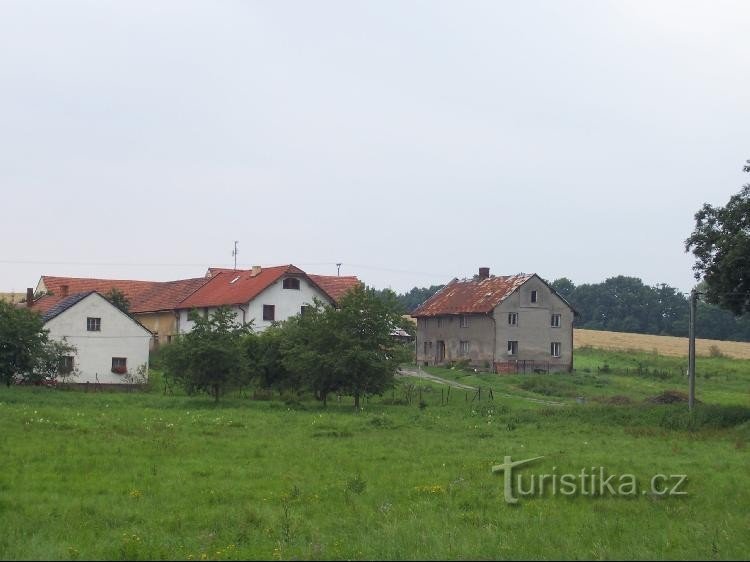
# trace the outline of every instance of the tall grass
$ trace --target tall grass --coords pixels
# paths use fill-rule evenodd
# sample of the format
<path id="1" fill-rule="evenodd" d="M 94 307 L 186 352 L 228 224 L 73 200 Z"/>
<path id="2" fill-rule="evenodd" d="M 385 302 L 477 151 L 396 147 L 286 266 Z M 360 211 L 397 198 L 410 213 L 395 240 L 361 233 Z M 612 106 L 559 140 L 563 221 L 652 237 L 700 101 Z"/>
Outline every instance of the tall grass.
<path id="1" fill-rule="evenodd" d="M 408 380 L 421 398 L 405 401 L 405 387 L 368 400 L 357 413 L 349 397 L 330 401 L 327 410 L 306 396 L 291 404 L 279 399 L 254 400 L 232 393 L 216 407 L 208 398 L 165 394 L 157 383 L 149 393 L 90 393 L 32 388 L 0 388 L 0 529 L 0 559 L 249 559 L 664 558 L 742 558 L 750 551 L 750 489 L 742 484 L 750 461 L 750 416 L 736 395 L 746 392 L 749 375 L 736 371 L 737 389 L 714 379 L 706 381 L 723 400 L 706 400 L 691 417 L 681 405 L 653 405 L 640 400 L 672 382 L 617 374 L 591 374 L 508 376 L 464 374 L 460 379 L 495 389 L 493 401 L 456 390 L 446 404 L 444 386 Z M 490 471 L 506 454 L 516 459 L 544 456 L 530 471 L 579 472 L 582 467 L 604 466 L 613 473 L 631 472 L 644 480 L 657 473 L 689 475 L 688 496 L 683 498 L 529 497 L 513 508 L 503 501 L 502 479 Z M 635 402 L 627 406 L 602 406 L 590 397 L 628 391 Z M 566 403 L 557 407 L 523 399 L 536 396 Z M 600 356 L 616 370 L 619 365 L 612 356 Z M 656 386 L 626 386 L 629 380 Z M 590 398 L 581 404 L 572 398 L 575 394 Z"/>

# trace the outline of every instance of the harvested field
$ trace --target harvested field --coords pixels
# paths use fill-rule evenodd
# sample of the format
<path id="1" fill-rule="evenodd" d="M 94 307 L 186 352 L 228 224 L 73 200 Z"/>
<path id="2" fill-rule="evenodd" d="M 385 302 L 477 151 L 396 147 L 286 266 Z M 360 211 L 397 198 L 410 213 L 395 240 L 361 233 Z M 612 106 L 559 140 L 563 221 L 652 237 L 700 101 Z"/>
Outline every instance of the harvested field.
<path id="1" fill-rule="evenodd" d="M 621 351 L 634 350 L 649 352 L 655 351 L 662 355 L 673 356 L 687 356 L 688 350 L 688 339 L 670 336 L 662 336 L 602 331 L 583 329 L 574 329 L 574 348 L 589 347 Z M 750 359 L 750 342 L 736 342 L 702 339 L 696 339 L 696 351 L 698 356 L 707 356 L 716 355 L 717 352 L 727 357 L 739 359 Z"/>

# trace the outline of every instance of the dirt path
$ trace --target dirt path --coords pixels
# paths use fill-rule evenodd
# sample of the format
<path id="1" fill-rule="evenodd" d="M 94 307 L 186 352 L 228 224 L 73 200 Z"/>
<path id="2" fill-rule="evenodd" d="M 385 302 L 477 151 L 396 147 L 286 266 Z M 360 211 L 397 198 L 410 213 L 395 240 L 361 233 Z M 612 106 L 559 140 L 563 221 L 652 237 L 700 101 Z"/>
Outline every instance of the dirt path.
<path id="1" fill-rule="evenodd" d="M 397 376 L 406 377 L 413 377 L 431 381 L 432 382 L 449 386 L 459 389 L 474 391 L 478 390 L 477 387 L 467 385 L 436 376 L 421 370 L 414 370 L 401 368 Z M 536 403 L 552 406 L 564 406 L 565 402 L 543 400 L 534 398 L 506 393 L 494 392 L 498 395 L 509 398 L 520 399 Z"/>
<path id="2" fill-rule="evenodd" d="M 406 376 L 419 378 L 431 381 L 436 383 L 450 386 L 455 388 L 467 390 L 476 391 L 478 388 L 439 377 L 426 372 L 426 371 L 406 369 L 401 368 L 399 371 L 399 376 Z"/>

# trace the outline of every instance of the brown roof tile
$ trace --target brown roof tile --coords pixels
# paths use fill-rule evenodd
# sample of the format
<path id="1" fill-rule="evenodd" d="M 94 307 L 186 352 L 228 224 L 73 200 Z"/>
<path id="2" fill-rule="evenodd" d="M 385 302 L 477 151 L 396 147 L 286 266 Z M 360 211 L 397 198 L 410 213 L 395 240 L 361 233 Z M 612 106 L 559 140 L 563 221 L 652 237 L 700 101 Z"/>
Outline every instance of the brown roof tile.
<path id="1" fill-rule="evenodd" d="M 488 313 L 524 283 L 534 275 L 523 274 L 510 276 L 492 276 L 487 278 L 474 280 L 453 280 L 420 306 L 412 313 L 412 317 L 423 317 L 452 314 Z"/>
<path id="2" fill-rule="evenodd" d="M 62 297 L 63 287 L 67 286 L 67 294 L 96 291 L 105 296 L 111 289 L 117 289 L 125 295 L 130 303 L 129 311 L 134 314 L 176 309 L 179 303 L 207 282 L 204 277 L 172 281 L 162 282 L 127 280 L 120 280 L 43 276 L 42 280 L 46 289 L 51 291 L 58 300 Z M 45 308 L 51 306 L 49 298 L 44 297 L 35 302 L 33 309 L 45 312 Z"/>
<path id="3" fill-rule="evenodd" d="M 311 274 L 307 276 L 333 299 L 337 304 L 348 291 L 362 283 L 356 276 L 327 276 Z"/>

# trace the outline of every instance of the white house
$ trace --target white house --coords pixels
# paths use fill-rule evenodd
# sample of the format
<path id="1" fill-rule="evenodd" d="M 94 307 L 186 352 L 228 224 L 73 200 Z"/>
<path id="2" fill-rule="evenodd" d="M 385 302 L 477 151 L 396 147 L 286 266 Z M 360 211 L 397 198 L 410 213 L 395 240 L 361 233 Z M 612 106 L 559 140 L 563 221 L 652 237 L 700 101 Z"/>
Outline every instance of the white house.
<path id="1" fill-rule="evenodd" d="M 261 331 L 277 322 L 285 320 L 295 315 L 303 313 L 305 307 L 313 304 L 315 299 L 335 306 L 340 297 L 361 282 L 355 277 L 309 275 L 293 264 L 266 268 L 256 266 L 251 270 L 209 269 L 210 280 L 178 305 L 178 331 L 182 333 L 191 331 L 194 323 L 188 318 L 191 309 L 206 316 L 223 305 L 232 309 L 238 322 L 252 322 L 254 330 Z"/>
<path id="2" fill-rule="evenodd" d="M 130 316 L 120 310 L 97 292 L 91 291 L 71 295 L 62 299 L 43 314 L 44 326 L 49 332 L 50 338 L 68 343 L 76 348 L 75 354 L 66 358 L 64 368 L 73 370 L 76 375 L 70 382 L 80 383 L 126 384 L 126 373 L 136 373 L 141 369 L 145 375 L 148 369 L 149 345 L 152 333 Z"/>

